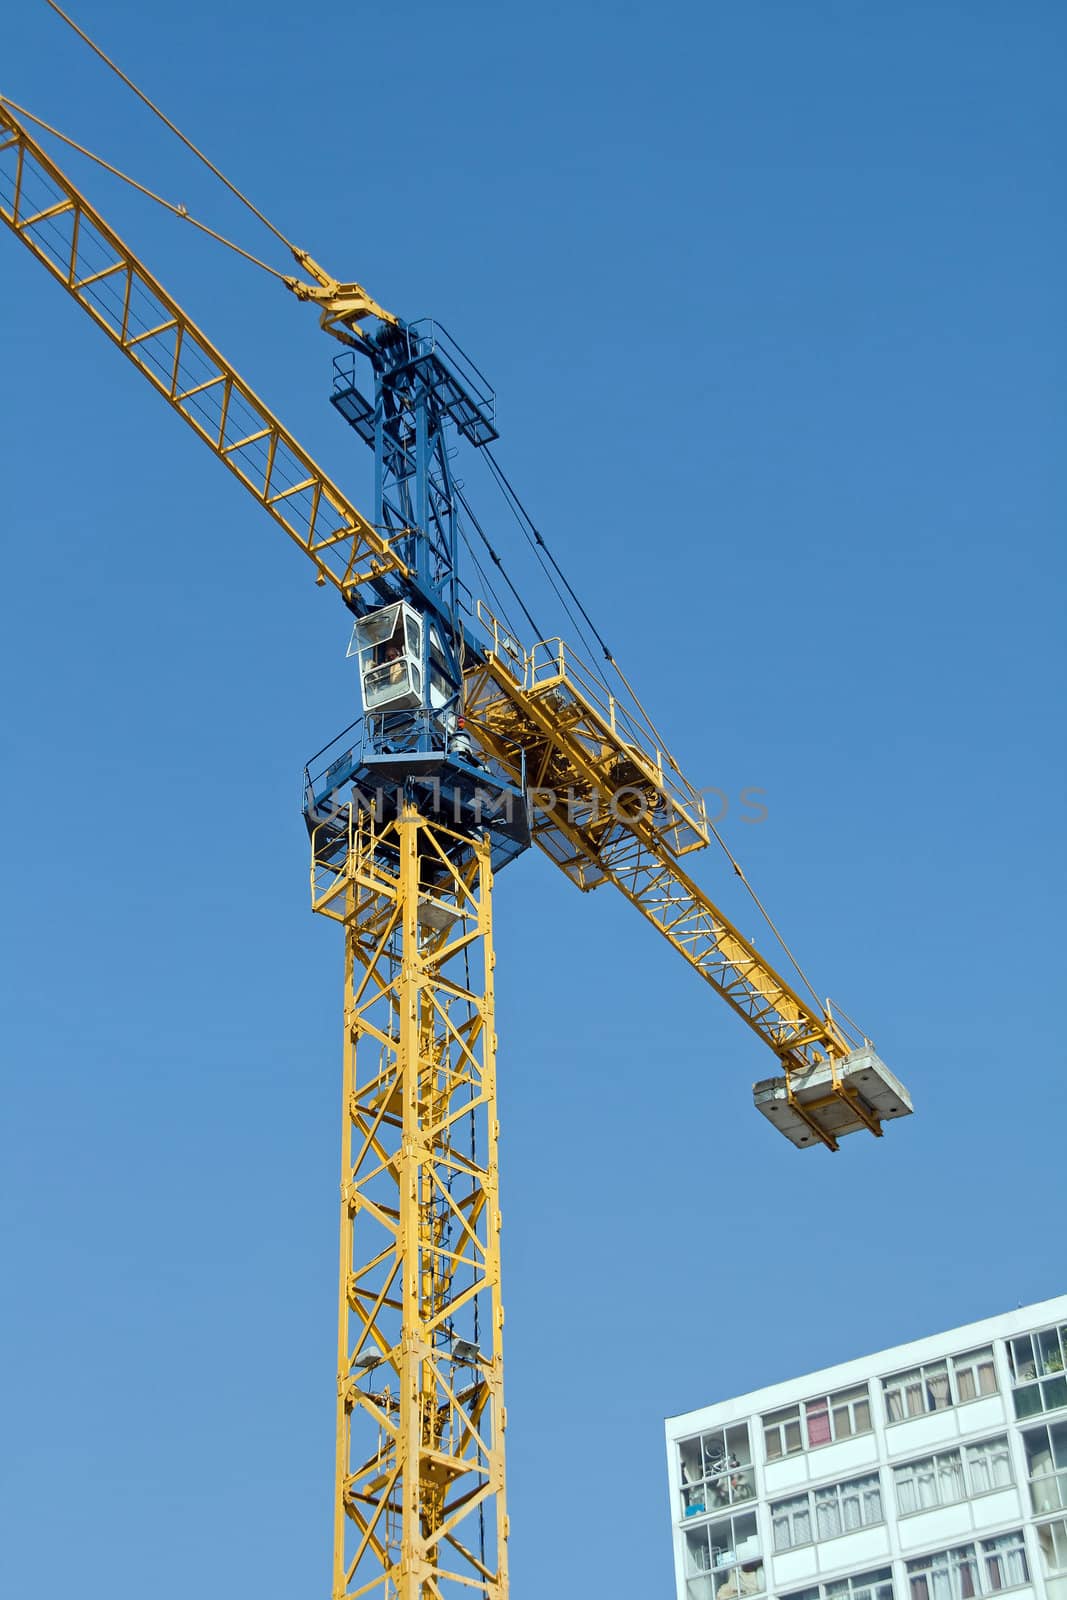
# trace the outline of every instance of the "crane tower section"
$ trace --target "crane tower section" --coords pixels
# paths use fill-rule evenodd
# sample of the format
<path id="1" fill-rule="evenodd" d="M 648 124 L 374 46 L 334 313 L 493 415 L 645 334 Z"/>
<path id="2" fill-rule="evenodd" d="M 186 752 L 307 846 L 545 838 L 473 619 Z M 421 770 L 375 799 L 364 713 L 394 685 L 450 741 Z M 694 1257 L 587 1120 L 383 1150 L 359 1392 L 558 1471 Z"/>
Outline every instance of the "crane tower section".
<path id="1" fill-rule="evenodd" d="M 333 1600 L 506 1599 L 508 1584 L 491 897 L 495 872 L 534 842 L 584 892 L 610 882 L 771 1047 L 785 1076 L 756 1084 L 756 1106 L 793 1144 L 837 1148 L 839 1137 L 911 1112 L 906 1092 L 846 1017 L 785 981 L 689 876 L 687 859 L 713 836 L 700 794 L 685 778 L 606 648 L 623 692 L 594 676 L 559 638 L 520 645 L 462 585 L 457 565 L 461 491 L 451 472 L 455 445 L 482 449 L 497 439 L 494 395 L 483 377 L 437 323 L 400 321 L 356 283 L 336 280 L 294 246 L 296 260 L 315 282 L 283 279 L 298 298 L 320 305 L 322 326 L 346 346 L 336 362 L 333 404 L 374 454 L 374 506 L 363 516 L 0 102 L 0 217 L 313 562 L 317 582 L 334 584 L 354 618 L 351 641 L 361 714 L 305 768 L 304 812 L 312 843 L 312 907 L 345 928 L 345 1048 Z"/>
<path id="2" fill-rule="evenodd" d="M 505 1600 L 508 1593 L 495 1050 L 491 897 L 494 871 L 529 846 L 523 754 L 513 750 L 509 767 L 473 743 L 464 718 L 465 667 L 486 657 L 457 568 L 458 511 L 450 458 L 455 434 L 475 448 L 496 438 L 493 392 L 462 353 L 433 323 L 382 322 L 336 358 L 333 404 L 375 454 L 374 524 L 398 561 L 347 597 L 355 618 L 348 654 L 356 660 L 361 714 L 305 771 L 305 814 L 312 840 L 312 907 L 345 927 L 345 1041 L 333 1600 L 371 1594 L 390 1600 L 463 1595 Z"/>
<path id="3" fill-rule="evenodd" d="M 342 817 L 312 830 L 313 908 L 345 927 L 345 1027 L 333 1600 L 364 1595 L 400 1600 L 463 1595 L 505 1600 L 508 1592 L 498 1174 L 490 837 L 475 838 L 422 817 L 409 802 L 389 821 L 350 801 Z"/>

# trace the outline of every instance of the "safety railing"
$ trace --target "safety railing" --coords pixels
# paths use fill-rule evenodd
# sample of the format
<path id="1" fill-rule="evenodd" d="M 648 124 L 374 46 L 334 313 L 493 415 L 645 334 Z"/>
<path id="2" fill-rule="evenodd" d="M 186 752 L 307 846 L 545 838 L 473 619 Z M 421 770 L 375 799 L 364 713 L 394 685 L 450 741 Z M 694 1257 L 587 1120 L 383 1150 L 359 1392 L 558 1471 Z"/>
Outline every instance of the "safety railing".
<path id="1" fill-rule="evenodd" d="M 648 775 L 662 794 L 680 811 L 705 843 L 708 837 L 705 801 L 674 765 L 669 756 L 652 738 L 637 713 L 590 671 L 579 656 L 559 638 L 538 642 L 526 655 L 525 684 L 529 690 L 547 687 L 557 681 L 568 683 L 595 713 L 613 738 L 638 767 L 652 768 Z"/>
<path id="2" fill-rule="evenodd" d="M 599 724 L 606 741 L 637 768 L 668 804 L 668 811 L 660 814 L 656 829 L 672 840 L 673 853 L 678 854 L 707 845 L 710 835 L 704 799 L 681 773 L 671 757 L 651 735 L 651 728 L 634 700 L 631 705 L 591 672 L 580 657 L 558 637 L 537 642 L 527 651 L 481 600 L 477 601 L 477 619 L 488 635 L 493 656 L 505 666 L 516 685 L 532 695 L 558 684 L 575 696 L 589 716 Z"/>
<path id="3" fill-rule="evenodd" d="M 520 642 L 499 620 L 482 600 L 478 599 L 475 605 L 475 618 L 489 636 L 492 653 L 505 663 L 518 682 L 525 682 L 526 651 Z"/>

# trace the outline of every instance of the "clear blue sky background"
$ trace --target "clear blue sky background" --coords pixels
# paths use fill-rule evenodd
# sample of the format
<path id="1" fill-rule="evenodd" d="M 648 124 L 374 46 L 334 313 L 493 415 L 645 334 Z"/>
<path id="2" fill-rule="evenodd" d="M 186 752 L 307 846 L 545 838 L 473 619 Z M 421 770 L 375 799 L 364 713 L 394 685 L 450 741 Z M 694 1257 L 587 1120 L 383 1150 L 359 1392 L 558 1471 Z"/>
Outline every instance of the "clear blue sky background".
<path id="1" fill-rule="evenodd" d="M 623 902 L 578 894 L 539 856 L 508 869 L 497 896 L 513 1592 L 644 1600 L 672 1591 L 661 1419 L 728 1394 L 1064 1290 L 1062 706 L 1065 12 L 1052 0 L 746 0 L 648 5 L 367 4 L 314 13 L 274 0 L 165 7 L 97 0 L 78 16 L 293 236 L 404 315 L 440 315 L 498 384 L 505 463 L 698 783 L 766 789 L 768 820 L 725 830 L 818 983 L 861 1019 L 915 1096 L 916 1118 L 840 1151 L 796 1153 L 751 1110 L 748 1085 L 774 1065 L 755 1039 Z M 4 716 L 3 1462 L 0 1575 L 15 1596 L 69 1588 L 84 1600 L 250 1593 L 267 1600 L 327 1595 L 332 1474 L 341 989 L 340 938 L 309 915 L 299 785 L 302 760 L 354 714 L 345 614 L 268 520 L 6 231 L 0 239 L 0 446 L 4 491 Z M 70 165 L 115 223 L 313 451 L 368 503 L 368 461 L 326 403 L 332 347 L 283 291 L 71 157 Z M 44 8 L 27 2 L 5 17 L 2 89 L 260 250 L 270 243 Z M 753 934 L 720 861 L 697 869 Z"/>

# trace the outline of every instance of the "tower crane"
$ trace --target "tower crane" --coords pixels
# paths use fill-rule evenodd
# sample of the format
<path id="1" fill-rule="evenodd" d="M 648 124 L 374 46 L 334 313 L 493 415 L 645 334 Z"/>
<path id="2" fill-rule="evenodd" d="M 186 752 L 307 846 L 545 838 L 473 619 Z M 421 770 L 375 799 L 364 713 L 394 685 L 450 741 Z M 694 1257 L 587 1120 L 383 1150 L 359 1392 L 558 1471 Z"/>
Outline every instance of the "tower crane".
<path id="1" fill-rule="evenodd" d="M 488 454 L 497 437 L 494 394 L 487 382 L 439 323 L 399 319 L 355 283 L 335 280 L 302 250 L 287 285 L 339 343 L 331 403 L 374 455 L 374 500 L 369 516 L 358 510 L 52 160 L 8 102 L 0 101 L 0 217 L 294 542 L 350 612 L 361 715 L 304 769 L 304 815 L 310 839 L 312 908 L 344 929 L 345 995 L 333 1599 L 375 1595 L 384 1600 L 472 1595 L 501 1600 L 508 1594 L 492 895 L 496 873 L 534 844 L 583 892 L 611 883 L 770 1047 L 778 1069 L 754 1088 L 757 1108 L 797 1146 L 824 1146 L 912 1111 L 907 1092 L 849 1021 L 789 983 L 706 895 L 687 865 L 713 835 L 701 797 L 666 749 L 632 691 L 608 689 L 561 638 L 522 641 L 463 580 L 459 550 L 463 493 L 451 464 L 457 446 Z"/>

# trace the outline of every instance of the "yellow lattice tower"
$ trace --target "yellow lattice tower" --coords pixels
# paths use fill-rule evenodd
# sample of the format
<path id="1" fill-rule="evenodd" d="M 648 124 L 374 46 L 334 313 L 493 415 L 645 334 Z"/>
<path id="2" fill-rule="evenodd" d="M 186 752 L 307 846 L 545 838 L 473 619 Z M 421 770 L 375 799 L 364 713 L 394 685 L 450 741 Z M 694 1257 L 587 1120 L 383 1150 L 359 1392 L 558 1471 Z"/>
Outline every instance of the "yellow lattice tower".
<path id="1" fill-rule="evenodd" d="M 407 803 L 389 820 L 352 804 L 317 829 L 313 839 L 313 909 L 343 922 L 346 936 L 346 998 L 334 1575 L 333 1600 L 364 1595 L 400 1600 L 458 1595 L 504 1600 L 508 1590 L 504 1474 L 498 1174 L 490 846 L 426 819 Z"/>

